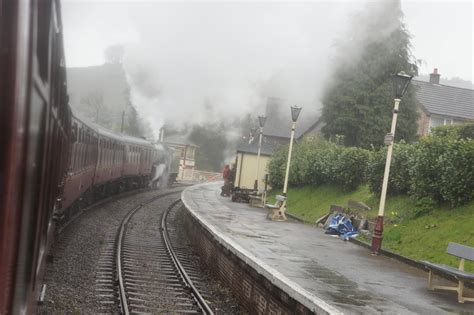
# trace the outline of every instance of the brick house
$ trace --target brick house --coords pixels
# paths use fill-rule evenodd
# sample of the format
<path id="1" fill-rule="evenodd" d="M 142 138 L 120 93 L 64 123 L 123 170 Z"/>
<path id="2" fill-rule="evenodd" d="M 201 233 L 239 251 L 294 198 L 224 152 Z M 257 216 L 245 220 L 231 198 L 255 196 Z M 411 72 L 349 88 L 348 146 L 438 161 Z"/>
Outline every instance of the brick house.
<path id="1" fill-rule="evenodd" d="M 437 68 L 430 75 L 429 82 L 414 80 L 412 81 L 413 85 L 417 87 L 416 93 L 420 106 L 419 110 L 420 116 L 418 122 L 418 135 L 423 136 L 427 135 L 431 128 L 444 125 L 449 125 L 462 123 L 470 121 L 474 121 L 474 90 L 449 86 L 440 84 L 440 75 Z"/>

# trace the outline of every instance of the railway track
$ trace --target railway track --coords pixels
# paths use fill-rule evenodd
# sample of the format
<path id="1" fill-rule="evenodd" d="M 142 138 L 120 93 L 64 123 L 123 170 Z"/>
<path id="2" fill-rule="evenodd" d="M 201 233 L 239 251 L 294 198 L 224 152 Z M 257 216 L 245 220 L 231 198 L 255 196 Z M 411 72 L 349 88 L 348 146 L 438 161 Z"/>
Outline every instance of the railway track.
<path id="1" fill-rule="evenodd" d="M 46 291 L 44 304 L 39 307 L 39 314 L 69 313 L 110 314 L 126 313 L 122 308 L 121 302 L 124 296 L 130 313 L 174 313 L 191 312 L 206 313 L 199 304 L 191 286 L 186 281 L 186 276 L 177 273 L 179 268 L 168 252 L 170 246 L 181 266 L 186 270 L 187 276 L 203 297 L 216 313 L 232 314 L 241 314 L 238 303 L 227 288 L 222 286 L 214 277 L 209 270 L 203 270 L 199 258 L 199 254 L 188 240 L 187 232 L 183 225 L 185 211 L 181 203 L 176 203 L 184 187 L 180 185 L 160 191 L 146 191 L 136 194 L 113 197 L 109 201 L 95 205 L 75 218 L 58 236 L 57 242 L 53 246 L 51 259 L 48 264 L 45 279 Z M 120 262 L 117 258 L 119 233 L 128 216 L 124 225 L 120 250 Z M 125 286 L 121 293 L 119 282 L 118 263 L 120 263 L 122 281 Z M 168 248 L 165 243 L 164 230 L 168 243 Z M 192 306 L 187 308 L 180 304 L 186 304 Z M 162 217 L 166 211 L 168 216 Z"/>
<path id="2" fill-rule="evenodd" d="M 120 309 L 123 314 L 146 313 L 195 313 L 214 314 L 192 281 L 193 275 L 189 276 L 185 269 L 187 262 L 181 262 L 182 258 L 186 259 L 186 254 L 174 249 L 168 229 L 167 218 L 169 212 L 180 205 L 180 199 L 176 200 L 164 210 L 159 211 L 147 206 L 162 198 L 174 194 L 170 193 L 154 197 L 131 209 L 122 221 L 115 244 L 115 260 L 116 274 L 118 285 L 118 295 L 120 303 Z M 104 267 L 104 275 L 112 275 L 112 268 Z M 114 296 L 113 292 L 104 291 L 104 296 Z M 156 217 L 161 215 L 161 221 Z M 109 299 L 111 304 L 113 299 Z"/>

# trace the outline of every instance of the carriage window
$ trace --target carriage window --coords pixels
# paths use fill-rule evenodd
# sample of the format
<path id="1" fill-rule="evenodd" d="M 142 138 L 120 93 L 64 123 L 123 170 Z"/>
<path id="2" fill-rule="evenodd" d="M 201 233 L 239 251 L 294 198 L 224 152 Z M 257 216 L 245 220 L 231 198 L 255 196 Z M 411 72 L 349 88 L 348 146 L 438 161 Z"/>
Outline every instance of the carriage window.
<path id="1" fill-rule="evenodd" d="M 102 167 L 103 163 L 103 159 L 104 155 L 103 146 L 103 140 L 101 139 L 99 139 L 99 162 Z"/>
<path id="2" fill-rule="evenodd" d="M 51 2 L 47 1 L 38 5 L 37 18 L 37 44 L 36 51 L 39 69 L 39 74 L 43 81 L 48 81 L 49 57 L 49 47 L 52 31 L 51 18 Z"/>

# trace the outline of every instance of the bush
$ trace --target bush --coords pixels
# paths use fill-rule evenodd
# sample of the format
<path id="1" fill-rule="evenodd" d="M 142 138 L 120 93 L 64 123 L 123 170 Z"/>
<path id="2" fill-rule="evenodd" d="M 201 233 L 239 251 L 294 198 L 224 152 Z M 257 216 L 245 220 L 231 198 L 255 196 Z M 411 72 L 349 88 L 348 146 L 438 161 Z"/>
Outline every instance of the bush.
<path id="1" fill-rule="evenodd" d="M 416 198 L 430 197 L 439 203 L 448 202 L 453 206 L 459 205 L 474 199 L 474 139 L 463 139 L 459 137 L 458 126 L 451 129 L 447 128 L 443 128 L 441 133 L 437 130 L 430 136 L 423 138 L 418 146 L 417 152 L 413 160 L 411 192 Z"/>
<path id="2" fill-rule="evenodd" d="M 274 188 L 279 188 L 283 186 L 287 159 L 288 153 L 288 147 L 282 147 L 274 153 L 268 165 L 269 180 L 269 184 Z"/>
<path id="3" fill-rule="evenodd" d="M 368 150 L 357 148 L 343 148 L 334 161 L 335 162 L 334 177 L 334 184 L 338 185 L 347 190 L 354 190 L 365 181 L 366 169 L 370 154 Z"/>
<path id="4" fill-rule="evenodd" d="M 293 150 L 290 170 L 289 179 L 289 184 L 293 186 L 299 186 L 311 184 L 310 175 L 310 171 L 312 167 L 312 157 L 317 149 L 317 145 L 314 143 L 306 141 L 301 142 L 296 145 L 294 145 Z"/>
<path id="5" fill-rule="evenodd" d="M 440 137 L 450 137 L 458 139 L 458 140 L 463 139 L 467 140 L 468 139 L 474 139 L 474 123 L 466 123 L 464 124 L 455 125 L 441 126 L 437 127 L 431 130 L 431 136 Z"/>
<path id="6" fill-rule="evenodd" d="M 394 145 L 393 150 L 387 194 L 394 195 L 406 194 L 410 191 L 411 179 L 410 170 L 413 162 L 413 158 L 416 152 L 416 146 L 401 142 Z M 380 195 L 381 191 L 384 172 L 386 160 L 387 148 L 384 148 L 372 153 L 368 164 L 367 173 L 367 179 L 370 190 L 378 196 Z"/>
<path id="7" fill-rule="evenodd" d="M 309 157 L 311 161 L 311 166 L 309 170 L 308 176 L 308 180 L 309 184 L 316 186 L 321 185 L 328 183 L 334 182 L 334 174 L 336 170 L 336 163 L 334 163 L 341 151 L 341 147 L 333 143 L 322 140 L 317 144 L 317 148 L 313 151 L 311 156 Z"/>
<path id="8" fill-rule="evenodd" d="M 419 200 L 420 204 L 413 210 L 415 216 L 425 214 L 432 208 L 432 204 L 448 202 L 453 206 L 457 206 L 474 199 L 474 124 L 465 124 L 435 128 L 429 136 L 422 138 L 418 144 L 407 144 L 402 142 L 394 145 L 388 189 L 388 193 L 393 195 L 404 194 L 409 194 Z M 386 157 L 386 148 L 373 152 L 363 149 L 346 147 L 320 139 L 316 141 L 302 141 L 294 146 L 289 182 L 292 186 L 333 184 L 348 190 L 356 189 L 361 183 L 368 181 L 370 190 L 376 194 L 380 195 Z M 283 186 L 288 150 L 287 146 L 276 152 L 269 164 L 270 183 L 274 188 Z"/>
<path id="9" fill-rule="evenodd" d="M 364 181 L 365 175 L 365 171 L 369 155 L 369 151 L 358 148 L 348 148 L 322 140 L 315 141 L 303 141 L 295 145 L 293 149 L 289 178 L 289 184 L 293 186 L 311 185 L 334 184 L 349 190 L 355 189 Z M 286 147 L 277 152 L 269 163 L 270 182 L 273 187 L 280 187 L 283 185 L 288 149 Z"/>
<path id="10" fill-rule="evenodd" d="M 474 139 L 474 123 L 469 123 L 467 124 L 461 125 L 461 126 L 459 130 L 459 139 Z"/>

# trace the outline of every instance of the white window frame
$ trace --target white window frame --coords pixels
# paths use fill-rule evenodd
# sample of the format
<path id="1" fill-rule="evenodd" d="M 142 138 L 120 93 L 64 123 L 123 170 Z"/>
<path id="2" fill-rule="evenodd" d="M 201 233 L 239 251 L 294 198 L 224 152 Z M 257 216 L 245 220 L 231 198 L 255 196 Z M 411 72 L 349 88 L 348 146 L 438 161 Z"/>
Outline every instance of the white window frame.
<path id="1" fill-rule="evenodd" d="M 432 118 L 439 119 L 443 119 L 443 126 L 449 125 L 453 125 L 454 124 L 454 120 L 453 118 L 449 118 L 440 116 L 430 116 L 429 119 L 429 125 L 428 129 L 430 133 L 432 128 L 433 128 L 431 122 L 433 121 L 431 120 Z M 437 125 L 436 127 L 438 127 Z"/>

